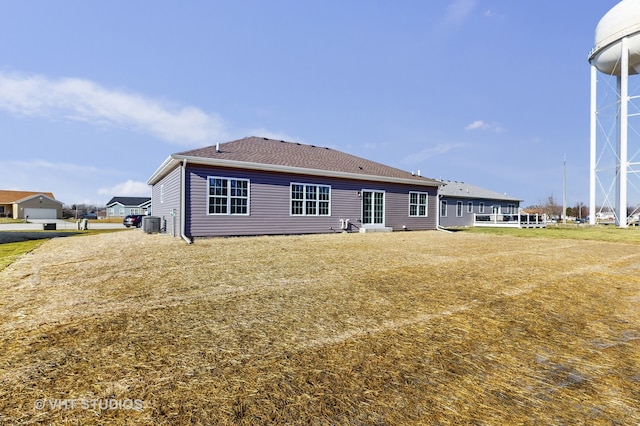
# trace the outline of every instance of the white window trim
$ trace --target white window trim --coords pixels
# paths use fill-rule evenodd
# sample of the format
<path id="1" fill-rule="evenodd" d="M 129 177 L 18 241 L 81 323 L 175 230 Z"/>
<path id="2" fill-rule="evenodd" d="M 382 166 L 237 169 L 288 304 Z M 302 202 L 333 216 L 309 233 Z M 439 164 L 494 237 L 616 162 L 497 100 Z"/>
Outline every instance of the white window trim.
<path id="1" fill-rule="evenodd" d="M 250 216 L 251 184 L 249 179 L 233 177 L 217 176 L 207 176 L 207 182 L 206 186 L 207 190 L 206 203 L 206 214 L 210 216 Z M 210 179 L 222 179 L 227 181 L 227 213 L 210 213 L 209 211 L 211 194 L 210 196 Z M 231 213 L 231 198 L 245 198 L 243 197 L 232 197 L 230 183 L 232 180 L 237 181 L 243 181 L 247 182 L 247 213 Z"/>
<path id="2" fill-rule="evenodd" d="M 457 201 L 456 204 L 456 217 L 463 217 L 463 202 L 461 201 Z"/>
<path id="3" fill-rule="evenodd" d="M 408 217 L 428 217 L 429 215 L 428 209 L 429 199 L 429 192 L 409 191 L 409 204 Z M 412 207 L 411 198 L 411 194 L 417 194 L 418 200 L 417 204 L 415 202 L 416 208 L 416 214 L 411 215 L 411 205 Z M 420 201 L 420 195 L 425 195 L 426 199 L 424 204 L 425 208 L 425 214 L 423 215 L 419 214 L 419 209 L 421 205 Z"/>
<path id="4" fill-rule="evenodd" d="M 484 202 L 480 202 L 479 205 L 479 212 L 480 214 L 484 214 L 485 210 L 485 204 Z"/>
<path id="5" fill-rule="evenodd" d="M 467 206 L 467 213 L 473 213 L 473 201 L 468 201 Z"/>
<path id="6" fill-rule="evenodd" d="M 440 200 L 439 213 L 440 211 L 440 217 L 447 217 L 448 205 L 447 200 Z M 443 212 L 443 205 L 444 207 L 444 215 Z"/>
<path id="7" fill-rule="evenodd" d="M 298 182 L 290 182 L 289 193 L 289 215 L 292 217 L 299 217 L 308 216 L 317 217 L 315 216 L 324 217 L 330 217 L 332 214 L 332 189 L 330 185 Z M 325 187 L 329 189 L 328 210 L 328 214 L 320 214 L 320 202 L 326 200 L 320 200 L 319 197 L 320 192 L 319 187 Z M 292 190 L 294 185 L 298 185 L 303 186 L 303 199 L 292 199 Z M 306 195 L 307 195 L 306 186 L 312 186 L 316 187 L 316 193 L 318 197 L 316 200 L 307 200 Z M 293 201 L 302 201 L 303 214 L 294 214 L 292 210 Z M 307 201 L 315 201 L 316 205 L 315 214 L 307 214 L 306 210 L 307 208 Z"/>

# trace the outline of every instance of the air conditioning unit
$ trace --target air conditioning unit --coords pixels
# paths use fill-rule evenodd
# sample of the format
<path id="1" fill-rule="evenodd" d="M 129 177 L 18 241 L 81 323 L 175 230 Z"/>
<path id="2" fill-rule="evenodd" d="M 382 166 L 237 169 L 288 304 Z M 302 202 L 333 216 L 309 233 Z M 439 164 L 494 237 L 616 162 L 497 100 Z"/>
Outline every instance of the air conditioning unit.
<path id="1" fill-rule="evenodd" d="M 144 216 L 142 219 L 142 228 L 143 232 L 150 234 L 152 233 L 156 233 L 160 232 L 161 224 L 161 218 L 153 216 Z"/>

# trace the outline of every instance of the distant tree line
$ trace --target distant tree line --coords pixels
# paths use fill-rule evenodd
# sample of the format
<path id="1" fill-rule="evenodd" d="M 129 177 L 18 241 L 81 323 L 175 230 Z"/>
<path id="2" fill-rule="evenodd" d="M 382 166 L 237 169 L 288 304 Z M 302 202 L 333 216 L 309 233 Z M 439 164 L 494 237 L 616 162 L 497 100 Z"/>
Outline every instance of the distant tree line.
<path id="1" fill-rule="evenodd" d="M 63 218 L 75 218 L 80 219 L 85 217 L 89 215 L 94 215 L 98 216 L 106 210 L 106 207 L 102 205 L 86 204 L 73 204 L 71 205 L 63 205 Z"/>
<path id="2" fill-rule="evenodd" d="M 561 217 L 562 209 L 562 205 L 556 201 L 553 195 L 550 195 L 544 202 L 526 207 L 526 210 L 540 214 L 544 214 L 551 218 L 557 218 Z M 575 206 L 567 206 L 565 213 L 567 217 L 582 219 L 589 217 L 590 212 L 588 206 L 582 202 L 578 202 Z M 640 207 L 627 206 L 627 217 L 628 217 L 639 212 Z M 596 206 L 596 211 L 598 212 L 603 211 L 609 213 L 610 209 L 604 209 L 600 206 Z"/>
<path id="3" fill-rule="evenodd" d="M 536 205 L 533 205 L 526 208 L 528 210 L 536 213 L 543 214 L 550 218 L 559 218 L 562 214 L 562 204 L 556 201 L 553 195 L 549 195 L 546 200 Z M 566 208 L 565 216 L 572 217 L 583 219 L 589 216 L 589 209 L 583 202 L 578 202 L 575 206 Z"/>

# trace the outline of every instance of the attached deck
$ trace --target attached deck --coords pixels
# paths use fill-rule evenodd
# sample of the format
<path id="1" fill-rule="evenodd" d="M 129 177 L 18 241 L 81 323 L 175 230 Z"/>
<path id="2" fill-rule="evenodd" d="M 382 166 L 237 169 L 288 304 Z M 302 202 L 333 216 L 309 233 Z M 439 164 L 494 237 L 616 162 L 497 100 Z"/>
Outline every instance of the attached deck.
<path id="1" fill-rule="evenodd" d="M 546 221 L 542 215 L 536 214 L 521 213 L 515 214 L 474 214 L 474 218 L 473 227 L 492 227 L 515 228 L 546 228 Z"/>

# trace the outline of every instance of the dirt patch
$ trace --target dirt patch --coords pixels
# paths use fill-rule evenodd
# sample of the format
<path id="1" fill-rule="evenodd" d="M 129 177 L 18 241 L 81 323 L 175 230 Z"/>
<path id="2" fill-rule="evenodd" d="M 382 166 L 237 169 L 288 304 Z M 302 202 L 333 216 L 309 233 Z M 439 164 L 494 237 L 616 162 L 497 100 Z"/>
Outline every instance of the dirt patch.
<path id="1" fill-rule="evenodd" d="M 425 232 L 210 239 L 187 245 L 180 239 L 135 231 L 51 240 L 0 271 L 0 423 L 221 424 L 635 424 L 639 423 L 640 378 L 636 367 L 640 364 L 640 255 L 637 245 L 573 240 L 530 239 L 462 233 Z M 93 401 L 114 401 L 120 409 L 99 409 Z"/>

